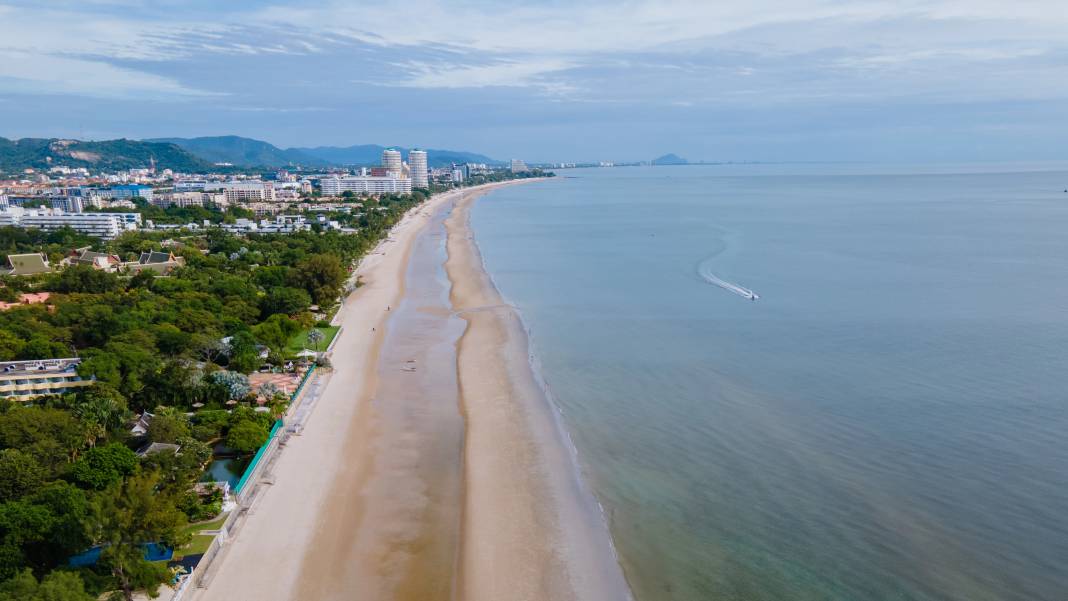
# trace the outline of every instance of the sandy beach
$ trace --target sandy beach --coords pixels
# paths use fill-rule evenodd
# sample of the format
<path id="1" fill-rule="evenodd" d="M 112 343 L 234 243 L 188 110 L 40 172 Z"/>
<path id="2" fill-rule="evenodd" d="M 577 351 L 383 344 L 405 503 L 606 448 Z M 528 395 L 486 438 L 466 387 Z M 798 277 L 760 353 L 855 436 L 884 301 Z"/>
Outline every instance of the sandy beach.
<path id="1" fill-rule="evenodd" d="M 471 203 L 499 184 L 435 196 L 404 219 L 376 251 L 364 259 L 357 272 L 363 283 L 346 301 L 339 317 L 343 327 L 332 353 L 333 368 L 301 436 L 292 437 L 270 471 L 272 484 L 256 497 L 246 519 L 213 566 L 207 588 L 192 591 L 197 600 L 292 599 L 627 599 L 629 595 L 596 504 L 580 483 L 563 435 L 529 365 L 526 337 L 516 311 L 504 305 L 484 270 L 467 222 Z"/>
<path id="2" fill-rule="evenodd" d="M 460 341 L 458 367 L 462 408 L 466 423 L 464 458 L 465 493 L 462 532 L 460 598 L 467 601 L 518 600 L 617 600 L 631 597 L 622 572 L 612 552 L 608 531 L 592 495 L 582 487 L 562 428 L 531 367 L 527 335 L 517 311 L 503 300 L 485 270 L 469 224 L 469 211 L 477 197 L 469 196 L 459 201 L 446 223 L 448 234 L 448 259 L 446 267 L 452 285 L 450 299 L 454 309 L 469 324 Z"/>

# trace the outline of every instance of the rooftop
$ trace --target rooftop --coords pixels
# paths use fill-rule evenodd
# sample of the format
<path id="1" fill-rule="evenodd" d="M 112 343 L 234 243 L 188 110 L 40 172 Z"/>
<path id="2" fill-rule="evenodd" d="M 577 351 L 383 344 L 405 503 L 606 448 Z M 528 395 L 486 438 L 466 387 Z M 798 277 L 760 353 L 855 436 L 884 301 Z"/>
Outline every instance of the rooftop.
<path id="1" fill-rule="evenodd" d="M 46 359 L 0 362 L 0 375 L 6 376 L 21 375 L 39 374 L 43 372 L 60 373 L 73 373 L 81 362 L 81 358 L 66 358 L 62 359 Z"/>

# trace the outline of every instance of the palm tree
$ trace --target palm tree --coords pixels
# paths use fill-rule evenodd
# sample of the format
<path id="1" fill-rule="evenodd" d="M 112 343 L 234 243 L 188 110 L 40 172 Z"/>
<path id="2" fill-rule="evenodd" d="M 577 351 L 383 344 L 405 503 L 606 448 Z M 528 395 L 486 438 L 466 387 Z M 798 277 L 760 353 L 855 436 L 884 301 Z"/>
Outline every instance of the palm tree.
<path id="1" fill-rule="evenodd" d="M 319 349 L 319 344 L 323 341 L 325 337 L 321 330 L 316 329 L 312 329 L 307 336 L 307 341 L 315 346 L 317 352 Z"/>

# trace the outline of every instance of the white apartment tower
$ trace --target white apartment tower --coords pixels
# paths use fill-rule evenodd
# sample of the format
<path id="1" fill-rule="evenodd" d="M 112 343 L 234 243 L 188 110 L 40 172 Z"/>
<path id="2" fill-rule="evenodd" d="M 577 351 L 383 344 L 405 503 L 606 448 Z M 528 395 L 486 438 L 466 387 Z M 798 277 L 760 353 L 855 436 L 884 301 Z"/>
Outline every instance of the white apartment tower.
<path id="1" fill-rule="evenodd" d="M 382 166 L 395 177 L 400 177 L 403 171 L 403 164 L 401 154 L 397 149 L 385 149 L 382 154 Z"/>
<path id="2" fill-rule="evenodd" d="M 421 188 L 425 189 L 429 187 L 427 163 L 427 155 L 426 151 L 420 150 L 413 150 L 409 152 L 408 161 L 410 169 L 413 188 Z"/>

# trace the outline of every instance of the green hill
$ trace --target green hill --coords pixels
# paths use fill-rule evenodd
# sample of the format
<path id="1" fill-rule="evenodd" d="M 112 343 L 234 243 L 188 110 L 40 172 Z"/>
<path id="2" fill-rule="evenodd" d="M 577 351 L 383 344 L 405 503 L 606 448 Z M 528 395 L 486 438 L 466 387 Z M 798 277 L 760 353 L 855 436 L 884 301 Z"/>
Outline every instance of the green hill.
<path id="1" fill-rule="evenodd" d="M 297 166 L 308 167 L 322 167 L 331 165 L 330 161 L 303 152 L 299 149 L 280 149 L 267 142 L 238 136 L 215 136 L 191 138 L 162 138 L 146 140 L 146 142 L 158 142 L 175 144 L 196 156 L 212 163 L 228 163 L 242 167 L 266 167 L 271 168 Z"/>
<path id="2" fill-rule="evenodd" d="M 153 158 L 158 169 L 170 169 L 181 172 L 201 172 L 209 170 L 211 165 L 173 144 L 165 143 L 154 143 L 123 139 L 102 141 L 84 141 L 61 139 L 24 138 L 16 140 L 0 138 L 0 172 L 13 173 L 27 168 L 44 169 L 55 166 L 84 167 L 94 171 L 108 171 L 149 167 Z"/>

